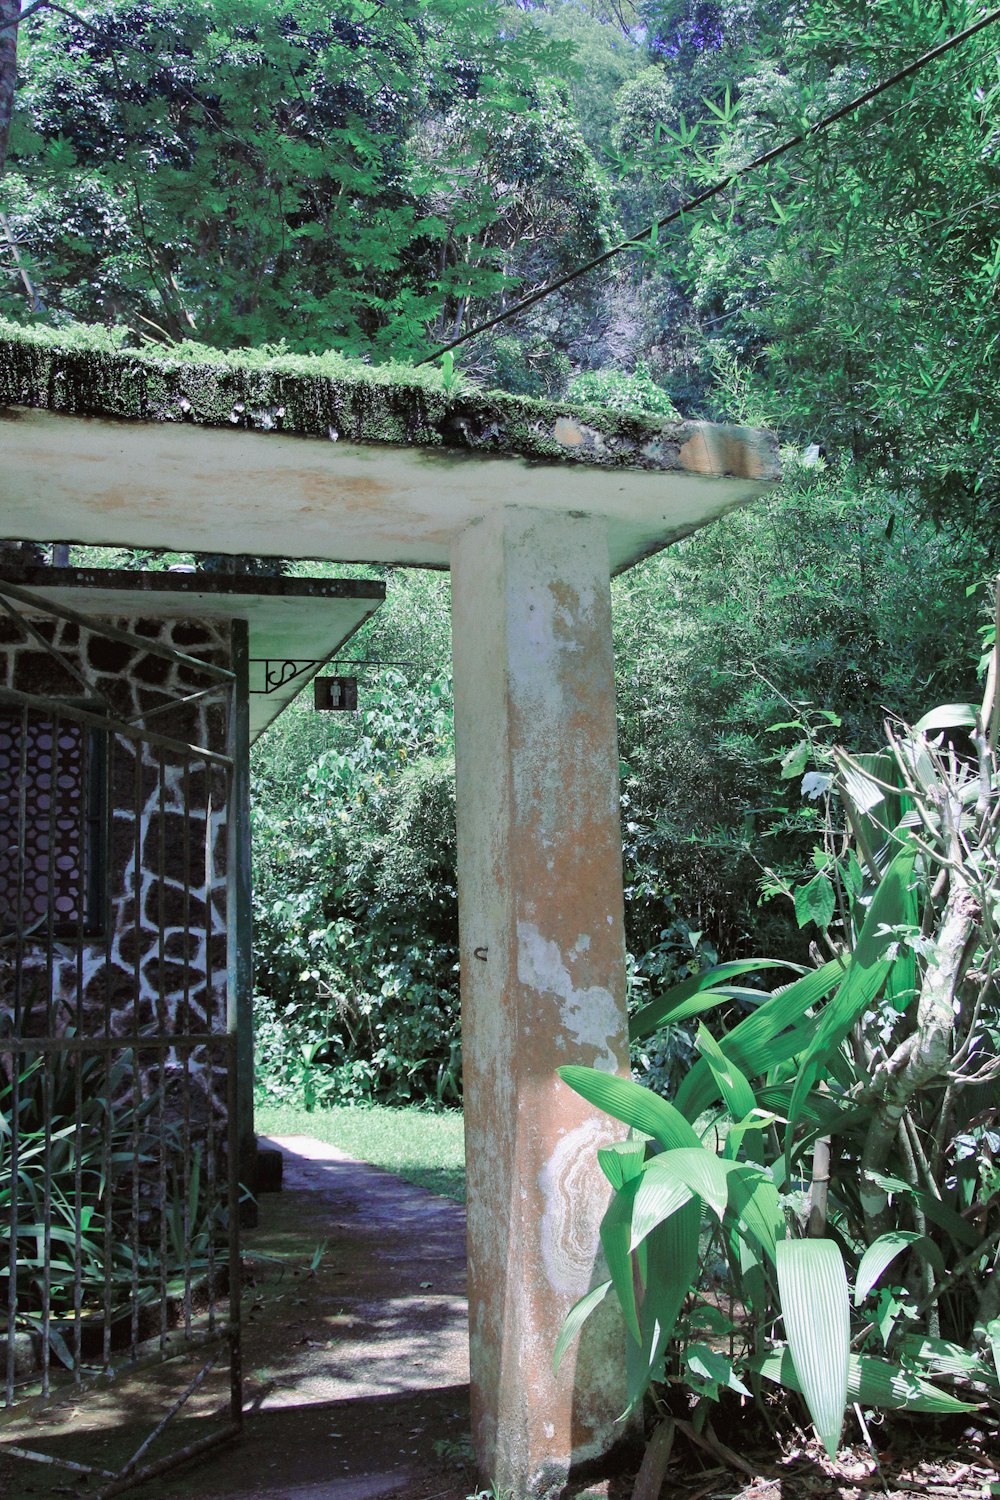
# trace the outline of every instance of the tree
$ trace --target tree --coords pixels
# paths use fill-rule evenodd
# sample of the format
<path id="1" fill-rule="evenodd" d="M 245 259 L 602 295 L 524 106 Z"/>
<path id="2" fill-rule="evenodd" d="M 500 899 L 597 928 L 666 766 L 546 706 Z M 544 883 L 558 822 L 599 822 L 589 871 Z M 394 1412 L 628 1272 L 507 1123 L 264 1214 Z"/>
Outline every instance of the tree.
<path id="1" fill-rule="evenodd" d="M 988 29 L 869 107 L 730 189 L 726 197 L 664 241 L 661 262 L 684 284 L 693 322 L 701 327 L 704 359 L 727 377 L 705 403 L 712 414 L 739 417 L 732 376 L 753 399 L 753 417 L 777 425 L 789 440 L 848 455 L 857 470 L 948 524 L 972 526 L 1000 513 L 1000 471 L 990 433 L 996 429 L 1000 318 L 997 301 L 1000 90 L 995 77 L 995 37 Z M 892 0 L 867 6 L 841 0 L 758 15 L 758 26 L 727 91 L 714 87 L 698 109 L 668 122 L 656 145 L 662 182 L 704 184 L 743 164 L 851 98 L 968 23 L 976 11 L 964 3 L 914 8 Z M 702 57 L 711 60 L 725 49 L 710 30 L 695 38 Z"/>
<path id="2" fill-rule="evenodd" d="M 417 0 L 373 10 L 353 0 L 338 4 L 214 0 L 212 6 L 112 0 L 98 11 L 45 13 L 33 22 L 25 51 L 5 195 L 12 218 L 33 251 L 34 270 L 57 316 L 130 323 L 150 334 L 232 347 L 285 339 L 299 350 L 337 348 L 381 358 L 426 350 L 428 326 L 447 308 L 494 296 L 531 265 L 511 263 L 511 248 L 532 238 L 535 214 L 554 251 L 606 221 L 597 177 L 582 142 L 570 142 L 567 111 L 545 81 L 555 49 L 537 32 L 503 26 L 503 12 L 487 0 L 455 6 L 447 0 Z M 535 151 L 551 136 L 570 153 L 560 173 L 554 154 L 546 164 L 525 157 L 518 135 Z"/>
<path id="3" fill-rule="evenodd" d="M 20 0 L 0 0 L 0 177 L 3 173 L 7 152 L 10 124 L 13 111 L 16 82 L 17 52 L 17 34 L 21 7 Z"/>

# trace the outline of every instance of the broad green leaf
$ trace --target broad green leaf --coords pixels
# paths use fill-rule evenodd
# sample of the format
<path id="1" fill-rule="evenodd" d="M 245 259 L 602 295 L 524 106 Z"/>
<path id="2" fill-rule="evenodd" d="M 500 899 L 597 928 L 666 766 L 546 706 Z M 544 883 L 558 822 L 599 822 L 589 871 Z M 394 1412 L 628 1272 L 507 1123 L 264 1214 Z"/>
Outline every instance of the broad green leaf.
<path id="1" fill-rule="evenodd" d="M 696 1196 L 670 1165 L 663 1162 L 671 1153 L 663 1153 L 649 1162 L 637 1192 L 632 1218 L 632 1248 L 636 1247 L 651 1231 Z"/>
<path id="2" fill-rule="evenodd" d="M 986 1334 L 990 1347 L 998 1379 L 1000 1379 L 1000 1318 L 994 1318 L 986 1326 Z"/>
<path id="3" fill-rule="evenodd" d="M 776 1266 L 779 1295 L 788 1344 L 800 1386 L 818 1435 L 831 1459 L 836 1455 L 847 1402 L 848 1365 L 850 1354 L 850 1321 L 847 1276 L 839 1247 L 830 1239 L 784 1240 L 776 1245 Z"/>
<path id="4" fill-rule="evenodd" d="M 794 908 L 799 929 L 813 921 L 823 932 L 828 928 L 834 917 L 836 909 L 836 897 L 833 883 L 825 873 L 819 873 L 807 884 L 796 889 L 794 895 Z"/>
<path id="5" fill-rule="evenodd" d="M 749 1143 L 745 1148 L 750 1161 L 758 1162 L 762 1159 L 761 1134 L 762 1130 L 771 1124 L 784 1123 L 784 1116 L 756 1108 L 742 1119 L 733 1123 L 726 1137 L 724 1154 L 727 1158 L 735 1160 L 739 1151 L 743 1149 L 745 1139 L 749 1136 Z"/>
<path id="6" fill-rule="evenodd" d="M 794 1128 L 802 1104 L 822 1073 L 828 1057 L 838 1049 L 858 1017 L 872 1002 L 884 984 L 892 961 L 884 956 L 888 940 L 883 929 L 905 922 L 911 910 L 910 883 L 917 851 L 914 846 L 905 846 L 893 859 L 871 902 L 847 973 L 837 991 L 824 1009 L 812 1040 L 799 1060 L 799 1070 L 789 1109 L 789 1125 Z"/>
<path id="7" fill-rule="evenodd" d="M 849 757 L 836 750 L 834 755 L 841 798 L 862 859 L 870 876 L 880 878 L 891 857 L 899 848 L 898 826 L 905 814 L 912 809 L 912 803 L 903 790 L 902 772 L 894 756 L 887 752 L 860 754 Z"/>
<path id="8" fill-rule="evenodd" d="M 814 1091 L 805 1102 L 800 1119 L 815 1134 L 843 1133 L 866 1121 L 871 1113 L 871 1108 L 859 1106 L 854 1098 L 844 1098 L 834 1093 Z M 772 1109 L 778 1119 L 786 1122 L 794 1084 L 794 1073 L 790 1081 L 771 1084 L 758 1089 L 758 1098 L 762 1106 Z"/>
<path id="9" fill-rule="evenodd" d="M 729 1388 L 748 1398 L 752 1394 L 737 1376 L 730 1360 L 704 1343 L 691 1343 L 685 1348 L 684 1363 L 687 1371 L 694 1381 L 710 1388 Z"/>
<path id="10" fill-rule="evenodd" d="M 902 1341 L 901 1351 L 907 1360 L 923 1368 L 924 1374 L 929 1378 L 939 1375 L 963 1379 L 992 1379 L 993 1374 L 981 1357 L 957 1343 L 920 1334 L 906 1336 Z"/>
<path id="11" fill-rule="evenodd" d="M 651 1002 L 637 1012 L 630 1021 L 629 1030 L 631 1040 L 640 1040 L 656 1031 L 660 1026 L 686 1019 L 716 1004 L 723 996 L 715 993 L 719 985 L 732 978 L 767 969 L 782 968 L 795 970 L 797 966 L 773 959 L 750 959 L 717 965 L 674 986 L 656 1000 Z M 704 992 L 713 992 L 713 997 L 707 1004 Z"/>
<path id="12" fill-rule="evenodd" d="M 738 1234 L 731 1239 L 732 1265 L 739 1264 L 739 1279 L 738 1284 L 743 1303 L 751 1311 L 759 1314 L 772 1305 L 772 1296 L 761 1256 L 756 1245 L 746 1237 Z"/>
<path id="13" fill-rule="evenodd" d="M 642 1178 L 636 1178 L 629 1181 L 614 1195 L 604 1215 L 600 1228 L 600 1238 L 610 1276 L 623 1311 L 628 1329 L 637 1344 L 642 1345 L 642 1334 L 639 1326 L 631 1246 L 631 1227 L 634 1199 Z"/>
<path id="14" fill-rule="evenodd" d="M 720 1050 L 749 1078 L 759 1076 L 801 1051 L 815 1031 L 815 1023 L 807 1018 L 808 1011 L 818 1003 L 842 980 L 850 965 L 832 959 L 819 969 L 810 972 L 775 994 L 719 1041 Z M 695 1119 L 721 1095 L 706 1059 L 700 1059 L 680 1085 L 675 1101 L 677 1110 L 688 1119 Z"/>
<path id="15" fill-rule="evenodd" d="M 753 1008 L 763 1005 L 770 997 L 770 993 L 742 986 L 730 985 L 720 986 L 715 993 L 728 1000 L 737 1000 Z M 806 972 L 804 969 L 798 972 Z"/>
<path id="16" fill-rule="evenodd" d="M 977 711 L 973 704 L 958 704 L 940 705 L 921 717 L 914 726 L 915 732 L 927 734 L 950 728 L 971 728 L 975 726 Z"/>
<path id="17" fill-rule="evenodd" d="M 665 1017 L 659 1016 L 660 1003 L 653 1002 L 635 1015 L 629 1022 L 630 1041 L 642 1041 L 664 1026 L 677 1024 L 723 1005 L 730 1004 L 733 997 L 729 987 L 715 989 L 704 989 L 672 1008 Z M 757 1001 L 766 999 L 765 992 L 756 992 Z"/>
<path id="18" fill-rule="evenodd" d="M 698 1271 L 701 1215 L 701 1204 L 693 1198 L 652 1231 L 646 1238 L 647 1264 L 646 1284 L 641 1303 L 640 1320 L 643 1335 L 642 1348 L 637 1350 L 631 1340 L 626 1341 L 626 1360 L 630 1411 L 638 1404 L 655 1374 L 666 1344 L 673 1335 L 679 1315 Z"/>
<path id="19" fill-rule="evenodd" d="M 579 1065 L 566 1065 L 557 1070 L 561 1079 L 589 1102 L 636 1130 L 653 1137 L 665 1148 L 688 1146 L 700 1147 L 700 1142 L 689 1121 L 673 1106 L 648 1089 L 627 1079 Z"/>
<path id="20" fill-rule="evenodd" d="M 808 764 L 812 751 L 812 746 L 808 740 L 801 740 L 781 757 L 781 768 L 780 775 L 782 780 L 794 780 L 802 776 Z"/>
<path id="21" fill-rule="evenodd" d="M 867 1249 L 857 1269 L 854 1297 L 854 1306 L 859 1306 L 885 1270 L 894 1259 L 905 1250 L 912 1247 L 927 1258 L 940 1274 L 943 1270 L 943 1263 L 940 1251 L 936 1244 L 926 1236 L 915 1231 L 895 1230 L 880 1236 Z"/>
<path id="22" fill-rule="evenodd" d="M 888 780 L 886 773 L 891 774 L 892 764 L 889 757 L 883 755 L 866 759 L 878 759 L 877 771 L 872 767 L 873 774 L 868 775 L 860 757 L 852 757 L 851 761 L 838 759 L 838 779 L 842 790 L 858 812 L 868 815 L 884 802 L 886 794 L 874 777 L 877 773 L 879 780 Z"/>
<path id="23" fill-rule="evenodd" d="M 748 1081 L 741 1071 L 725 1054 L 719 1045 L 705 1027 L 700 1025 L 697 1034 L 697 1048 L 711 1068 L 727 1108 L 733 1120 L 742 1120 L 757 1107 L 757 1101 Z"/>
<path id="24" fill-rule="evenodd" d="M 893 961 L 886 979 L 885 997 L 899 1014 L 906 1010 L 917 995 L 917 970 L 916 955 L 910 946 L 903 944 L 900 948 Z"/>
<path id="25" fill-rule="evenodd" d="M 612 1143 L 611 1145 L 599 1148 L 597 1153 L 598 1161 L 606 1177 L 614 1189 L 619 1189 L 627 1181 L 641 1173 L 645 1158 L 647 1141 L 643 1138 Z"/>
<path id="26" fill-rule="evenodd" d="M 849 848 L 842 864 L 842 871 L 844 883 L 852 899 L 856 900 L 863 890 L 864 878 L 860 863 L 853 849 Z"/>
<path id="27" fill-rule="evenodd" d="M 48 1341 L 53 1351 L 64 1366 L 71 1371 L 75 1369 L 75 1361 L 63 1335 L 50 1324 L 48 1330 Z"/>
<path id="28" fill-rule="evenodd" d="M 701 1198 L 721 1222 L 729 1197 L 728 1174 L 736 1164 L 724 1162 L 712 1150 L 700 1145 L 696 1148 L 685 1148 L 666 1151 L 653 1158 L 647 1166 L 639 1194 L 652 1178 L 672 1177 L 685 1185 L 692 1194 Z"/>
<path id="29" fill-rule="evenodd" d="M 598 1285 L 577 1301 L 567 1315 L 557 1340 L 553 1356 L 553 1372 L 557 1372 L 564 1353 L 592 1311 L 603 1301 L 613 1282 L 609 1279 Z"/>
<path id="30" fill-rule="evenodd" d="M 744 1167 L 730 1177 L 730 1209 L 744 1233 L 752 1236 L 764 1250 L 770 1260 L 774 1261 L 777 1244 L 785 1230 L 784 1214 L 779 1193 L 769 1175 L 750 1167 Z"/>
<path id="31" fill-rule="evenodd" d="M 866 1355 L 850 1355 L 847 1385 L 847 1400 L 864 1405 L 932 1414 L 962 1413 L 976 1409 L 974 1404 L 963 1402 L 940 1390 L 929 1382 L 889 1361 Z M 789 1349 L 780 1353 L 752 1360 L 748 1364 L 765 1378 L 803 1394 Z"/>
<path id="32" fill-rule="evenodd" d="M 897 1194 L 910 1197 L 928 1219 L 946 1232 L 959 1244 L 974 1248 L 979 1244 L 979 1236 L 975 1228 L 958 1213 L 929 1192 L 914 1188 L 904 1180 L 885 1174 L 870 1172 L 870 1180 L 888 1194 Z"/>
<path id="33" fill-rule="evenodd" d="M 756 1168 L 717 1157 L 711 1150 L 700 1148 L 664 1151 L 647 1163 L 635 1200 L 632 1222 L 633 1249 L 653 1227 L 677 1211 L 692 1195 L 704 1201 L 722 1222 L 728 1211 L 773 1257 L 776 1235 L 784 1228 L 779 1194 L 770 1179 Z"/>

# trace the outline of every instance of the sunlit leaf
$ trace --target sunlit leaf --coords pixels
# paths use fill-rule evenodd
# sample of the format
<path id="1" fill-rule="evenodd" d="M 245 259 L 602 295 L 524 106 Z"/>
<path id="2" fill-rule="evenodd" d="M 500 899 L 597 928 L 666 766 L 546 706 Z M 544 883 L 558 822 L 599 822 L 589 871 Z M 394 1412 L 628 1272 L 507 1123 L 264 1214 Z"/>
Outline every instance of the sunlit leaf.
<path id="1" fill-rule="evenodd" d="M 773 959 L 755 959 L 730 962 L 714 966 L 672 987 L 656 1000 L 641 1008 L 631 1019 L 629 1029 L 631 1040 L 640 1040 L 656 1031 L 660 1026 L 684 1020 L 709 1008 L 724 998 L 723 994 L 713 993 L 710 1002 L 705 992 L 716 992 L 727 980 L 755 972 L 778 968 L 795 970 L 797 966 Z"/>
<path id="2" fill-rule="evenodd" d="M 776 1265 L 779 1294 L 788 1344 L 800 1386 L 818 1434 L 831 1459 L 836 1454 L 848 1397 L 848 1364 L 850 1353 L 850 1322 L 847 1278 L 840 1249 L 831 1239 L 779 1240 L 776 1249 Z"/>
<path id="3" fill-rule="evenodd" d="M 579 1332 L 590 1313 L 603 1301 L 613 1283 L 609 1278 L 594 1288 L 577 1301 L 566 1317 L 557 1340 L 553 1356 L 553 1371 L 557 1372 L 566 1349 Z"/>
<path id="4" fill-rule="evenodd" d="M 854 1304 L 858 1306 L 894 1259 L 905 1250 L 913 1248 L 929 1260 L 939 1273 L 944 1269 L 940 1249 L 927 1236 L 914 1231 L 894 1230 L 880 1236 L 868 1247 L 858 1267 L 855 1283 Z"/>
<path id="5" fill-rule="evenodd" d="M 561 1079 L 589 1102 L 631 1127 L 655 1138 L 664 1148 L 701 1145 L 691 1125 L 676 1108 L 647 1089 L 627 1079 L 579 1065 L 566 1065 L 557 1070 Z"/>
<path id="6" fill-rule="evenodd" d="M 976 1405 L 958 1400 L 912 1372 L 905 1371 L 890 1361 L 867 1355 L 851 1355 L 848 1368 L 847 1400 L 869 1406 L 943 1415 L 974 1410 Z M 754 1359 L 749 1363 L 757 1373 L 767 1379 L 804 1394 L 789 1350 L 785 1348 L 781 1353 Z"/>

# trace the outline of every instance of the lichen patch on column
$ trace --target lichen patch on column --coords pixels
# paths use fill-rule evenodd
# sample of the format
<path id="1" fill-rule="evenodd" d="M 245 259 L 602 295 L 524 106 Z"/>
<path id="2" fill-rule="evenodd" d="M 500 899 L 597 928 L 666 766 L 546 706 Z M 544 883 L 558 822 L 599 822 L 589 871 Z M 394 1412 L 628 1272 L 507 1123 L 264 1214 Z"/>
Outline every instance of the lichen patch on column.
<path id="1" fill-rule="evenodd" d="M 591 1287 L 595 1262 L 599 1254 L 599 1222 L 583 1210 L 597 1148 L 608 1143 L 609 1131 L 598 1119 L 588 1119 L 572 1130 L 560 1140 L 539 1174 L 538 1182 L 545 1202 L 541 1225 L 541 1250 L 548 1282 L 553 1291 L 565 1293 L 577 1299 Z"/>
<path id="2" fill-rule="evenodd" d="M 601 986 L 575 987 L 571 973 L 556 942 L 546 939 L 532 922 L 519 921 L 517 925 L 517 969 L 519 982 L 538 992 L 554 994 L 562 1001 L 561 1014 L 562 1027 L 576 1045 L 576 1059 L 583 1060 L 584 1050 L 594 1049 L 595 1057 L 586 1056 L 587 1065 L 614 1072 L 618 1067 L 620 1060 L 612 1044 L 620 1040 L 621 1028 L 620 1003 L 609 989 Z M 586 954 L 590 948 L 590 936 L 585 934 L 578 938 L 575 950 L 570 949 L 570 957 Z"/>

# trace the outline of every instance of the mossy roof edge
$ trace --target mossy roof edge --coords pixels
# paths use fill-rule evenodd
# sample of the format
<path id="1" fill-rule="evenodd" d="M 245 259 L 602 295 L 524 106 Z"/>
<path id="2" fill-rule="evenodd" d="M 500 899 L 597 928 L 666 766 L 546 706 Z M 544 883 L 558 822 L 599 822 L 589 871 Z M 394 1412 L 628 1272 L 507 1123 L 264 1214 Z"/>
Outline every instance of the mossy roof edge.
<path id="1" fill-rule="evenodd" d="M 211 427 L 268 431 L 361 444 L 397 444 L 650 471 L 686 469 L 680 449 L 707 424 L 476 390 L 445 391 L 439 370 L 401 365 L 368 366 L 337 354 L 299 355 L 266 349 L 222 352 L 191 344 L 170 348 L 124 348 L 124 332 L 77 324 L 66 330 L 22 326 L 0 319 L 0 406 L 26 406 L 70 414 L 149 422 L 184 422 Z M 727 435 L 744 435 L 753 454 L 752 474 L 743 467 L 737 472 L 766 481 L 779 477 L 777 443 L 771 434 L 752 429 L 725 428 Z"/>

